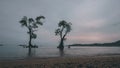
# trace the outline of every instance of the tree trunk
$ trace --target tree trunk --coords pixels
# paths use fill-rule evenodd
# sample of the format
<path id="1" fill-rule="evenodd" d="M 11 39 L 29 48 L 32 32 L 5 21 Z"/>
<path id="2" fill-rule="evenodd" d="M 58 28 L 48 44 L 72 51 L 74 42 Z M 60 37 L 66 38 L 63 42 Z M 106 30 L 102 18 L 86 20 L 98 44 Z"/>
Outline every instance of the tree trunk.
<path id="1" fill-rule="evenodd" d="M 29 41 L 29 48 L 31 45 L 31 38 Z"/>
<path id="2" fill-rule="evenodd" d="M 29 47 L 32 47 L 31 41 L 32 39 L 31 33 L 31 29 L 29 29 Z"/>
<path id="3" fill-rule="evenodd" d="M 64 39 L 62 37 L 59 45 L 58 48 L 62 50 L 64 49 Z"/>
<path id="4" fill-rule="evenodd" d="M 31 29 L 29 29 L 29 41 L 28 50 L 29 48 L 28 52 L 28 56 L 31 56 L 31 50 L 32 46 L 31 42 L 32 38 L 31 33 Z"/>

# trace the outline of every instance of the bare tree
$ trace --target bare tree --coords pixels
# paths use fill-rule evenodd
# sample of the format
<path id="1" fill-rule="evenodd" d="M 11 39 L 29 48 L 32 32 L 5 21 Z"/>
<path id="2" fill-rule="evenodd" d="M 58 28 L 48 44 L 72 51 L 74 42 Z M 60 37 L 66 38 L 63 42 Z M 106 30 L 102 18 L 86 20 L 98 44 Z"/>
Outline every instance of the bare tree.
<path id="1" fill-rule="evenodd" d="M 58 47 L 58 48 L 63 49 L 64 49 L 64 40 L 66 40 L 66 38 L 65 38 L 67 34 L 71 31 L 71 27 L 72 23 L 69 22 L 68 24 L 65 20 L 63 20 L 59 22 L 58 25 L 58 29 L 55 30 L 55 35 L 59 35 L 60 37 L 60 43 Z"/>

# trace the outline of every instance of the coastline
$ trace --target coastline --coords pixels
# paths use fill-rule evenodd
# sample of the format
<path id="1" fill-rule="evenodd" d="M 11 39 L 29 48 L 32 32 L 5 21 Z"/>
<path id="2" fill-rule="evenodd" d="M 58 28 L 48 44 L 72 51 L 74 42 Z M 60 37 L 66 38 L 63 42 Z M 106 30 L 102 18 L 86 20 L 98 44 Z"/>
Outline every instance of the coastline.
<path id="1" fill-rule="evenodd" d="M 41 58 L 37 57 L 39 58 L 34 58 L 24 59 L 18 60 L 4 61 L 0 61 L 0 68 L 58 68 L 56 67 L 63 68 L 70 68 L 68 67 L 75 68 L 83 68 L 81 67 L 86 68 L 120 68 L 120 55 L 110 55 L 112 56 L 108 55 L 109 56 L 105 55 L 107 56 L 102 55 L 104 56 L 82 56 L 66 57 L 55 57 L 49 58 L 51 57 L 45 58 Z"/>

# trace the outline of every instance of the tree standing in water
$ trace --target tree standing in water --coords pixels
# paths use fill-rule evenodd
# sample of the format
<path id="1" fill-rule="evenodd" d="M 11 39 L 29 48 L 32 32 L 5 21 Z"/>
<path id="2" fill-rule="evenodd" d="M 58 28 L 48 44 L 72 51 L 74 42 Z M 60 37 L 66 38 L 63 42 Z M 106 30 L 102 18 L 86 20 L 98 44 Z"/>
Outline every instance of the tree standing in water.
<path id="1" fill-rule="evenodd" d="M 71 31 L 71 25 L 73 24 L 69 23 L 68 23 L 64 20 L 63 20 L 59 22 L 58 25 L 58 29 L 55 30 L 55 35 L 59 35 L 60 37 L 60 43 L 58 47 L 56 47 L 62 50 L 64 49 L 64 40 L 66 40 L 66 38 L 65 38 L 67 34 Z"/>
<path id="2" fill-rule="evenodd" d="M 43 16 L 39 16 L 35 18 L 35 20 L 32 18 L 28 18 L 25 16 L 18 22 L 22 25 L 21 26 L 27 27 L 28 31 L 27 33 L 29 34 L 29 41 L 28 45 L 29 43 L 28 47 L 31 48 L 36 46 L 33 46 L 31 42 L 33 40 L 31 39 L 36 39 L 37 37 L 37 36 L 34 32 L 38 30 L 36 30 L 38 27 L 38 25 L 43 25 L 43 21 L 42 23 L 41 19 L 45 19 L 45 17 Z"/>

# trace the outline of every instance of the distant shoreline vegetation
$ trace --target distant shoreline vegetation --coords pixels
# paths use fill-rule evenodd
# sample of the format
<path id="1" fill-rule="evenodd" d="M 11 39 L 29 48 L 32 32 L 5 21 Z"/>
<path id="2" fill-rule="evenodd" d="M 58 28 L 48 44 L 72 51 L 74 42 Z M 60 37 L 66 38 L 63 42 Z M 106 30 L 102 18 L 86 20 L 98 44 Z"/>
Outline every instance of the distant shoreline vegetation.
<path id="1" fill-rule="evenodd" d="M 87 44 L 76 44 L 68 45 L 69 49 L 71 46 L 99 46 L 112 47 L 116 46 L 120 47 L 120 40 L 115 42 L 109 43 L 99 43 Z"/>

